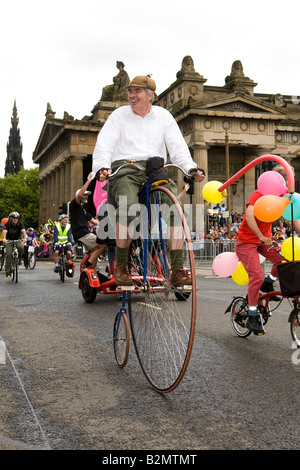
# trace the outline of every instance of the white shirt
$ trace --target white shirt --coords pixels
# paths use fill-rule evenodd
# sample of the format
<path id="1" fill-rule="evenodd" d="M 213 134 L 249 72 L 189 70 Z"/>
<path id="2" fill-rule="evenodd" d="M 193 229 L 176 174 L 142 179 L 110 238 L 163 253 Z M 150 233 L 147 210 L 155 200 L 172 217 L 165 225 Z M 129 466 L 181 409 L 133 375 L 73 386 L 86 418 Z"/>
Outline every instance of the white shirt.
<path id="1" fill-rule="evenodd" d="M 111 164 L 115 161 L 120 160 L 146 160 L 151 157 L 158 156 L 163 157 L 167 162 L 167 149 L 170 156 L 171 162 L 182 168 L 187 172 L 192 168 L 198 167 L 191 156 L 187 145 L 175 120 L 169 111 L 164 108 L 157 106 L 151 106 L 151 110 L 144 118 L 134 113 L 129 105 L 118 108 L 112 112 L 99 133 L 93 155 L 93 166 L 92 170 L 95 174 L 100 168 L 111 168 Z"/>

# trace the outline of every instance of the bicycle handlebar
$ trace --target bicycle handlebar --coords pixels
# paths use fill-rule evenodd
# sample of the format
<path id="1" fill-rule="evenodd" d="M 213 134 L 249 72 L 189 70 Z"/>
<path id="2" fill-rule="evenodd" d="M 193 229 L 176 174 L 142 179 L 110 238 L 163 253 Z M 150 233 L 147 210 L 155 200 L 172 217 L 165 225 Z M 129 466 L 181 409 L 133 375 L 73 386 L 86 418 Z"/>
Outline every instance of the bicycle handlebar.
<path id="1" fill-rule="evenodd" d="M 107 179 L 113 177 L 118 174 L 118 173 L 122 168 L 130 166 L 137 169 L 141 170 L 145 172 L 145 168 L 137 164 L 138 163 L 134 160 L 129 160 L 118 167 L 113 173 L 109 174 Z M 194 175 L 190 173 L 187 173 L 180 167 L 174 164 L 166 164 L 162 167 L 165 168 L 170 167 L 174 167 L 180 170 L 186 176 L 191 177 Z"/>

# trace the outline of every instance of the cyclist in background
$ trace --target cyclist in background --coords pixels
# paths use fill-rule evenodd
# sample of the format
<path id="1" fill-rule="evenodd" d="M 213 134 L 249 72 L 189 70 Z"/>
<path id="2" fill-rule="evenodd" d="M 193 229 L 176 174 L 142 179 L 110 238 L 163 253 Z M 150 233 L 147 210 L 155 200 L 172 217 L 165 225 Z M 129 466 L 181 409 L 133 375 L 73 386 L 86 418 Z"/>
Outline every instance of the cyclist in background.
<path id="1" fill-rule="evenodd" d="M 28 264 L 28 248 L 29 246 L 33 246 L 36 247 L 37 245 L 37 243 L 33 228 L 29 227 L 26 233 L 26 243 L 24 247 L 24 266 L 26 267 Z"/>
<path id="2" fill-rule="evenodd" d="M 83 269 L 91 267 L 95 269 L 96 267 L 99 256 L 106 250 L 106 244 L 101 242 L 95 234 L 89 229 L 89 224 L 96 227 L 99 223 L 98 217 L 94 217 L 84 208 L 88 201 L 88 196 L 92 194 L 87 189 L 93 178 L 93 174 L 90 173 L 85 184 L 75 192 L 75 198 L 71 201 L 69 206 L 70 214 L 70 219 L 73 236 L 76 242 L 80 242 L 84 244 L 85 248 L 91 253 L 89 259 L 86 263 Z"/>
<path id="3" fill-rule="evenodd" d="M 151 157 L 160 157 L 166 163 L 168 149 L 171 162 L 181 167 L 187 172 L 196 170 L 195 181 L 200 183 L 204 178 L 204 172 L 197 168 L 197 164 L 192 158 L 187 145 L 175 120 L 169 111 L 159 106 L 151 106 L 157 97 L 155 93 L 156 87 L 155 81 L 148 76 L 137 76 L 127 85 L 129 106 L 123 106 L 112 112 L 99 133 L 93 155 L 93 169 L 96 179 L 102 181 L 125 162 L 132 159 L 136 160 L 139 165 L 146 166 Z M 129 248 L 131 241 L 128 231 L 128 227 L 119 222 L 119 198 L 123 196 L 127 198 L 127 215 L 131 205 L 138 204 L 138 191 L 145 178 L 145 173 L 132 168 L 124 168 L 109 182 L 108 193 L 108 204 L 113 205 L 116 209 L 117 222 L 116 227 L 116 266 L 114 274 L 116 282 L 122 285 L 133 285 L 127 266 Z M 190 284 L 190 279 L 183 268 L 183 251 L 179 249 L 170 250 L 172 269 L 171 284 L 176 285 Z M 177 196 L 177 186 L 170 180 L 166 186 Z M 127 219 L 127 224 L 131 221 Z"/>
<path id="4" fill-rule="evenodd" d="M 54 264 L 55 262 L 54 272 L 59 273 L 59 254 L 61 253 L 62 247 L 55 244 L 60 243 L 67 243 L 67 247 L 65 250 L 67 261 L 71 260 L 72 255 L 71 246 L 72 248 L 73 239 L 70 222 L 69 224 L 68 219 L 68 214 L 63 214 L 59 216 L 59 221 L 55 223 L 54 230 L 54 237 L 53 241 L 54 253 Z"/>
<path id="5" fill-rule="evenodd" d="M 19 260 L 21 260 L 23 255 L 24 249 L 24 243 L 26 239 L 26 233 L 24 225 L 20 220 L 20 216 L 18 212 L 15 211 L 9 214 L 9 219 L 6 223 L 3 230 L 3 241 L 6 248 L 6 277 L 11 277 L 11 268 L 13 245 L 7 242 L 14 240 L 22 240 L 17 243 L 17 245 Z"/>

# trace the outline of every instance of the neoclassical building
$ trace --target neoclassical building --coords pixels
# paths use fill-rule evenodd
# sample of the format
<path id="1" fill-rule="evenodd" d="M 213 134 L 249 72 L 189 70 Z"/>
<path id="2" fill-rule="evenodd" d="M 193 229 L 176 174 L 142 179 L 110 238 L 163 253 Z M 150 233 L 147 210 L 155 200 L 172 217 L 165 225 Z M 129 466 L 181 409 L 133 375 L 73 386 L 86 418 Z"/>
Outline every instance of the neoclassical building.
<path id="1" fill-rule="evenodd" d="M 156 105 L 163 106 L 172 113 L 179 125 L 193 157 L 198 166 L 205 169 L 207 180 L 216 180 L 223 183 L 245 165 L 259 156 L 267 154 L 275 154 L 283 157 L 295 168 L 297 185 L 300 177 L 300 97 L 279 94 L 255 93 L 256 83 L 244 74 L 242 63 L 238 60 L 232 64 L 230 72 L 225 75 L 224 85 L 218 86 L 206 85 L 207 78 L 195 71 L 192 57 L 187 56 L 182 59 L 181 69 L 177 72 L 175 81 L 159 95 Z M 66 112 L 62 119 L 56 118 L 48 102 L 44 124 L 33 155 L 33 162 L 39 165 L 40 185 L 40 224 L 50 219 L 57 219 L 59 205 L 73 199 L 76 190 L 81 187 L 92 167 L 92 156 L 97 136 L 110 113 L 118 107 L 127 104 L 124 88 L 130 79 L 122 62 L 117 62 L 118 74 L 111 85 L 103 87 L 102 95 L 90 114 L 80 119 L 75 119 Z M 231 186 L 227 205 L 241 213 L 249 196 L 254 189 L 259 169 L 253 168 Z M 203 204 L 202 185 L 195 185 L 193 204 Z M 183 176 L 172 173 L 172 177 L 176 179 L 180 190 L 183 185 Z M 89 210 L 94 211 L 92 200 Z"/>

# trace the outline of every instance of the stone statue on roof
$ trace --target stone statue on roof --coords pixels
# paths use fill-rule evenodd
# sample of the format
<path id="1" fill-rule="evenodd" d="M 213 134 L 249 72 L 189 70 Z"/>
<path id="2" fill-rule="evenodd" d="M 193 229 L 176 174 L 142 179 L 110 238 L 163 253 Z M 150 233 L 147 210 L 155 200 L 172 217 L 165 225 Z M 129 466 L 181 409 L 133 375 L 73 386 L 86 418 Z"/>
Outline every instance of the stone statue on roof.
<path id="1" fill-rule="evenodd" d="M 124 69 L 125 65 L 122 61 L 116 61 L 116 65 L 119 71 L 118 75 L 113 78 L 113 84 L 105 86 L 102 90 L 102 93 L 100 101 L 127 101 L 127 91 L 125 87 L 129 84 L 130 80 L 127 73 Z"/>
<path id="2" fill-rule="evenodd" d="M 239 59 L 233 62 L 230 75 L 226 76 L 225 81 L 225 88 L 229 88 L 233 91 L 239 91 L 243 92 L 247 94 L 253 94 L 253 89 L 257 84 L 253 82 L 250 78 L 245 76 L 242 63 Z"/>
<path id="3" fill-rule="evenodd" d="M 192 78 L 200 77 L 200 75 L 195 71 L 194 64 L 192 57 L 188 55 L 183 58 L 182 63 L 181 70 L 177 72 L 176 77 L 177 79 L 185 77 L 188 78 L 194 77 Z"/>

